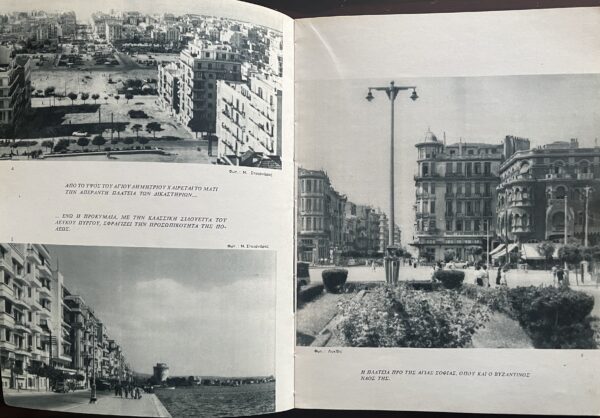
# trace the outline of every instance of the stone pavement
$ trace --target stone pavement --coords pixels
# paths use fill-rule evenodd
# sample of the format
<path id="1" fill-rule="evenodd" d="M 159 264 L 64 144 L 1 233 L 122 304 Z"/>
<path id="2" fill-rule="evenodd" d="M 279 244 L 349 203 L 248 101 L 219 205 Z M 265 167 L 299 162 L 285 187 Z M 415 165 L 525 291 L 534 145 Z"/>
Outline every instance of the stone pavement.
<path id="1" fill-rule="evenodd" d="M 155 394 L 148 394 L 144 393 L 141 399 L 128 399 L 111 396 L 100 397 L 95 404 L 81 404 L 77 407 L 69 410 L 69 412 L 80 413 L 133 416 L 156 417 L 172 417 L 158 399 Z"/>
<path id="2" fill-rule="evenodd" d="M 130 416 L 163 417 L 171 417 L 169 413 L 159 400 L 155 394 L 142 394 L 142 399 L 128 399 L 115 396 L 107 392 L 98 392 L 96 404 L 89 404 L 89 390 L 66 393 L 40 392 L 22 391 L 18 393 L 10 392 L 4 393 L 4 399 L 7 405 L 19 407 L 44 410 L 65 411 L 83 414 L 96 414 Z"/>

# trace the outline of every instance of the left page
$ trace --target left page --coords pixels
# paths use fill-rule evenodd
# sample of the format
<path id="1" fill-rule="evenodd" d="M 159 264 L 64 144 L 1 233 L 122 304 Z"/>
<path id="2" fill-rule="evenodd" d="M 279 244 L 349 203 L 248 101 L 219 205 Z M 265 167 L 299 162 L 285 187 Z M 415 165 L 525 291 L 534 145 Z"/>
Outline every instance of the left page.
<path id="1" fill-rule="evenodd" d="M 81 0 L 53 3 L 0 0 L 0 370 L 4 416 L 17 415 L 19 407 L 80 413 L 140 416 L 243 416 L 268 413 L 293 408 L 293 349 L 292 265 L 293 203 L 293 20 L 272 10 L 235 1 L 111 1 L 95 4 Z"/>

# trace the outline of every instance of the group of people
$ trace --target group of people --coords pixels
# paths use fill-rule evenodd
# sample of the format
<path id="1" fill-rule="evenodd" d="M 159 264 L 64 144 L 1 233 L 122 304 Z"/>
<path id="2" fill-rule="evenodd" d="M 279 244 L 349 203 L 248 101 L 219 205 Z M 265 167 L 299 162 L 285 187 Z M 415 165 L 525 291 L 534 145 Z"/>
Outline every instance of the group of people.
<path id="1" fill-rule="evenodd" d="M 141 399 L 142 397 L 141 391 L 140 387 L 129 384 L 122 384 L 117 383 L 114 388 L 116 398 L 117 396 L 122 398 L 124 393 L 126 399 L 130 397 L 132 399 Z"/>
<path id="2" fill-rule="evenodd" d="M 475 270 L 475 284 L 482 287 L 491 287 L 490 280 L 490 273 L 488 269 L 487 265 L 476 265 Z M 507 274 L 508 268 L 505 266 L 500 266 L 497 271 L 496 278 L 495 282 L 496 286 L 507 286 Z"/>
<path id="3" fill-rule="evenodd" d="M 556 265 L 551 268 L 553 279 L 553 283 L 554 285 L 559 287 L 564 286 L 569 286 L 569 274 L 568 270 L 564 269 L 558 265 Z"/>

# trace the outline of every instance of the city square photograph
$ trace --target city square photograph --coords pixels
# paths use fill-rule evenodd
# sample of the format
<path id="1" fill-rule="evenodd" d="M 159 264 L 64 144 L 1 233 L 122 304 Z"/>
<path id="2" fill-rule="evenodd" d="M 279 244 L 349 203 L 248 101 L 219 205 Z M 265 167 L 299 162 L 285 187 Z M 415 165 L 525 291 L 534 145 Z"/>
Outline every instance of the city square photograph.
<path id="1" fill-rule="evenodd" d="M 596 74 L 559 74 L 473 77 L 398 77 L 394 79 L 304 79 L 297 88 L 296 161 L 298 165 L 296 218 L 297 294 L 297 345 L 323 347 L 498 348 L 595 349 L 600 345 L 600 104 L 600 76 Z"/>
<path id="2" fill-rule="evenodd" d="M 159 162 L 232 165 L 281 169 L 283 45 L 282 27 L 269 27 L 215 14 L 214 3 L 184 1 L 177 5 L 157 0 L 149 1 L 138 10 L 123 9 L 123 2 L 110 0 L 97 9 L 83 1 L 63 2 L 51 7 L 29 1 L 30 9 L 15 2 L 0 12 L 0 160 L 27 160 Z"/>
<path id="3" fill-rule="evenodd" d="M 275 323 L 276 255 L 274 251 L 211 250 L 156 248 L 76 246 L 0 243 L 0 372 L 4 401 L 9 406 L 75 413 L 158 417 L 243 416 L 275 412 Z"/>

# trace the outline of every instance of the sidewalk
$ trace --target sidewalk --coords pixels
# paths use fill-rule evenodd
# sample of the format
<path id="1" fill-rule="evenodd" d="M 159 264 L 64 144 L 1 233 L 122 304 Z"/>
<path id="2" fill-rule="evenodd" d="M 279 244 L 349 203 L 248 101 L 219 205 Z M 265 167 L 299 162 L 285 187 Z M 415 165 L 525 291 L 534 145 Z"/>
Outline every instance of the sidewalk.
<path id="1" fill-rule="evenodd" d="M 128 399 L 111 396 L 104 396 L 98 399 L 95 404 L 81 404 L 76 407 L 68 410 L 69 412 L 78 413 L 113 415 L 135 416 L 154 417 L 172 417 L 169 413 L 158 399 L 155 394 L 143 394 L 141 399 Z"/>

